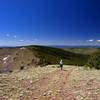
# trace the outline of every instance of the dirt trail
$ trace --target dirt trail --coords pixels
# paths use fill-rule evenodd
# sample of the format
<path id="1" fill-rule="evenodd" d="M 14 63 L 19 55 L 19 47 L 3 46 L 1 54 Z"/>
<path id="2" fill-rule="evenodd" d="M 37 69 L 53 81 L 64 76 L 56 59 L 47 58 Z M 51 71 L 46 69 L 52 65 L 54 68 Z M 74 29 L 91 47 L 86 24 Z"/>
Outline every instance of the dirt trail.
<path id="1" fill-rule="evenodd" d="M 68 78 L 73 70 L 74 69 L 70 69 L 68 70 L 64 70 L 60 71 L 62 70 L 57 70 L 51 73 L 45 75 L 39 79 L 40 80 L 35 83 L 34 82 L 34 86 L 36 86 L 36 88 L 34 89 L 32 94 L 31 95 L 29 94 L 31 96 L 25 96 L 22 98 L 20 99 L 27 100 L 31 98 L 31 100 L 76 100 L 74 95 L 71 91 L 67 91 L 66 88 L 67 83 L 68 85 Z"/>
<path id="2" fill-rule="evenodd" d="M 83 67 L 71 66 L 64 65 L 64 69 L 62 71 L 55 65 L 51 65 L 44 67 L 32 68 L 25 70 L 22 71 L 5 74 L 1 74 L 0 77 L 0 100 L 100 100 L 100 70 L 84 70 Z"/>

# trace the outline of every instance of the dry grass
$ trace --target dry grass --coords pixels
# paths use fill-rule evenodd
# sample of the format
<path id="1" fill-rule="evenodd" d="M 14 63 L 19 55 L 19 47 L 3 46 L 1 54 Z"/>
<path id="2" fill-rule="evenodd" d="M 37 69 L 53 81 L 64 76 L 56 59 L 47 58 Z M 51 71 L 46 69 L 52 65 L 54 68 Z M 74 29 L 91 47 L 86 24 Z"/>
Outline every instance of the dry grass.
<path id="1" fill-rule="evenodd" d="M 69 87 L 70 88 L 72 88 L 75 95 L 77 99 L 78 100 L 99 100 L 100 98 L 100 70 L 94 70 L 96 69 L 88 70 L 84 70 L 84 69 L 80 67 L 81 68 L 76 68 L 71 74 L 69 78 L 69 84 L 70 82 Z"/>

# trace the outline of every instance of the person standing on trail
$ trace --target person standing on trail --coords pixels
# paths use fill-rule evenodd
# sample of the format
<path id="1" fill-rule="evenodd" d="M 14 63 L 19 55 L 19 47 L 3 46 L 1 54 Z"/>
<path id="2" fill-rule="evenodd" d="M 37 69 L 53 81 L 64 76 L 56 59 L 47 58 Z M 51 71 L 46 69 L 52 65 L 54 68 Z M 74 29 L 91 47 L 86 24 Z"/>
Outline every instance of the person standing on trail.
<path id="1" fill-rule="evenodd" d="M 60 66 L 62 71 L 63 65 L 63 60 L 61 58 L 60 62 Z"/>

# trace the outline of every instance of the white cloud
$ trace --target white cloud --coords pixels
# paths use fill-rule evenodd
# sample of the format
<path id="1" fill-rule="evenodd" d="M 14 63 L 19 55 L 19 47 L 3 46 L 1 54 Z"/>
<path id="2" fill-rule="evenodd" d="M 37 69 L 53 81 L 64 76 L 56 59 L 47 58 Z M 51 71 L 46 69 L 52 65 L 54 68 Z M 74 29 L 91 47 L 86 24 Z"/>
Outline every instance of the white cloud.
<path id="1" fill-rule="evenodd" d="M 91 39 L 87 41 L 92 42 L 95 40 Z"/>
<path id="2" fill-rule="evenodd" d="M 23 42 L 25 40 L 20 40 L 20 42 Z"/>
<path id="3" fill-rule="evenodd" d="M 100 42 L 100 40 L 96 40 L 96 42 Z"/>
<path id="4" fill-rule="evenodd" d="M 7 37 L 10 37 L 10 34 L 6 34 Z"/>
<path id="5" fill-rule="evenodd" d="M 17 36 L 15 35 L 12 37 L 17 38 Z"/>

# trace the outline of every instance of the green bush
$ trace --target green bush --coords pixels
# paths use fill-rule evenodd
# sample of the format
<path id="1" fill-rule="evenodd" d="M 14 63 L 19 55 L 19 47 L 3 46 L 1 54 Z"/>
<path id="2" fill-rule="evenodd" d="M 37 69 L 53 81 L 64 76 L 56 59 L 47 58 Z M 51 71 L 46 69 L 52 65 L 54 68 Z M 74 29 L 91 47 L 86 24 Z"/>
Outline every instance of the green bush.
<path id="1" fill-rule="evenodd" d="M 95 53 L 91 55 L 89 60 L 87 64 L 85 65 L 90 68 L 100 69 L 100 52 L 96 52 L 98 53 Z"/>

